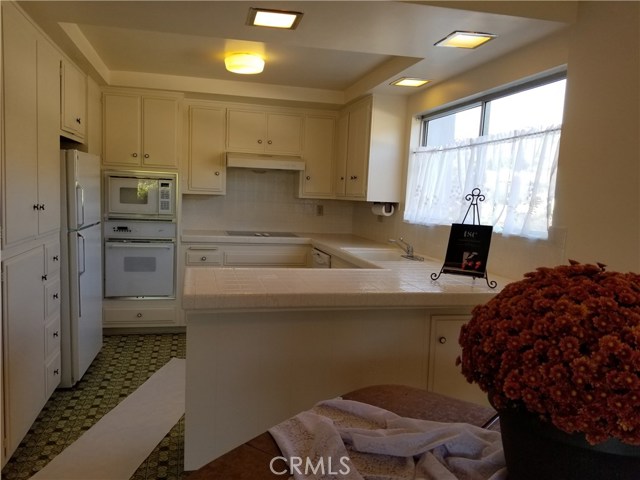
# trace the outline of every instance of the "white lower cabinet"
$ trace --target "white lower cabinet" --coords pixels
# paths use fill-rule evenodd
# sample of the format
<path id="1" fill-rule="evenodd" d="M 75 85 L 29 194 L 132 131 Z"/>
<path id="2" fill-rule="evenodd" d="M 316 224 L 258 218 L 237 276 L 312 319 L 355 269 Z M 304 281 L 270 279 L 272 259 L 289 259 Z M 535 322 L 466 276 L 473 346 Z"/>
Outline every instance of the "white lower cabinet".
<path id="1" fill-rule="evenodd" d="M 50 252 L 59 252 L 59 247 L 56 240 L 49 244 L 37 244 L 27 250 L 3 259 L 3 337 L 4 341 L 3 378 L 6 441 L 4 459 L 8 459 L 19 445 L 51 394 L 60 383 L 60 345 L 59 341 L 60 305 L 59 255 L 55 260 Z"/>
<path id="2" fill-rule="evenodd" d="M 483 405 L 489 405 L 486 394 L 475 384 L 469 384 L 456 364 L 456 358 L 462 353 L 458 341 L 461 326 L 471 319 L 469 315 L 433 315 L 431 318 L 429 376 L 428 386 L 429 390 L 442 394 Z"/>
<path id="3" fill-rule="evenodd" d="M 178 318 L 175 304 L 177 300 L 121 300 L 105 300 L 103 306 L 103 328 L 159 327 L 173 327 L 178 325 Z"/>
<path id="4" fill-rule="evenodd" d="M 183 247 L 182 257 L 185 266 L 216 266 L 239 267 L 280 267 L 301 268 L 310 266 L 310 246 L 306 244 L 298 244 L 280 245 L 250 244 L 245 245 L 229 244 L 188 244 Z"/>

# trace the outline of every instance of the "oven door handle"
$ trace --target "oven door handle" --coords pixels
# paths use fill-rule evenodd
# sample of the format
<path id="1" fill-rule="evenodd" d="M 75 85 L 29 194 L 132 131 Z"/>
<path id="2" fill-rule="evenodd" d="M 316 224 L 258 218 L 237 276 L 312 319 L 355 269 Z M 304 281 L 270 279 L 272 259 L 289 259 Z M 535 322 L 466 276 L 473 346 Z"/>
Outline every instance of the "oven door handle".
<path id="1" fill-rule="evenodd" d="M 174 244 L 173 242 L 154 242 L 140 243 L 118 242 L 106 242 L 106 246 L 109 248 L 162 248 L 169 249 L 173 248 Z"/>

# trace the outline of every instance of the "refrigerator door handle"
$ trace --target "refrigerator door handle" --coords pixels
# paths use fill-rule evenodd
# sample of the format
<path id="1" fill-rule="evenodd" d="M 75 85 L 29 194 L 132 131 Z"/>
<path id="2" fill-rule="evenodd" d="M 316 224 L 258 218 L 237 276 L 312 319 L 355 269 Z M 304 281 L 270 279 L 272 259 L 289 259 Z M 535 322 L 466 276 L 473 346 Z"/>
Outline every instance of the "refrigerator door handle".
<path id="1" fill-rule="evenodd" d="M 85 209 L 84 194 L 84 190 L 81 184 L 76 183 L 76 204 L 78 208 L 76 213 L 77 217 L 77 223 L 78 227 L 84 225 L 85 221 Z"/>
<path id="2" fill-rule="evenodd" d="M 82 317 L 82 309 L 81 278 L 82 274 L 84 274 L 86 270 L 86 248 L 85 239 L 82 234 L 78 233 L 78 237 L 81 242 L 82 248 L 82 252 L 80 255 L 80 249 L 78 252 L 78 284 L 77 288 L 78 294 L 78 313 L 79 317 Z M 80 266 L 80 259 L 81 261 L 81 269 Z"/>

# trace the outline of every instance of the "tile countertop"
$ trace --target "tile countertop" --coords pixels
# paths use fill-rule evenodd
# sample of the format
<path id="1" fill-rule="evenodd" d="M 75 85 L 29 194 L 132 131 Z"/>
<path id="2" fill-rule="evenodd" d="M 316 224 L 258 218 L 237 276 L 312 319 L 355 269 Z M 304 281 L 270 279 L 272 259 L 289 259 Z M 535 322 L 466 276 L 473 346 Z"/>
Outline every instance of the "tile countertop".
<path id="1" fill-rule="evenodd" d="M 329 254 L 340 257 L 363 268 L 344 269 L 187 267 L 185 273 L 182 307 L 187 311 L 230 311 L 312 309 L 470 307 L 487 301 L 512 279 L 488 275 L 499 284 L 496 289 L 489 288 L 484 279 L 442 274 L 437 281 L 431 280 L 431 274 L 440 272 L 443 261 L 428 257 L 422 262 L 403 259 L 399 248 L 392 245 L 377 243 L 364 238 L 346 234 L 331 234 L 299 233 L 297 237 L 228 237 L 224 231 L 186 230 L 181 235 L 182 243 L 282 243 L 309 244 Z M 359 258 L 348 252 L 347 248 L 384 248 L 398 251 L 398 261 L 375 261 Z"/>

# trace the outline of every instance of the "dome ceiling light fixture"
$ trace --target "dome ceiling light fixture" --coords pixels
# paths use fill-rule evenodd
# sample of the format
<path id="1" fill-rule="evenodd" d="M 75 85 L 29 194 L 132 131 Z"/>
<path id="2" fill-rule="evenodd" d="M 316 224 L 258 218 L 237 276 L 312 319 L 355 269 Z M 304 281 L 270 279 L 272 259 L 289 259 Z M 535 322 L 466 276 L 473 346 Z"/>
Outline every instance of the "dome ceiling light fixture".
<path id="1" fill-rule="evenodd" d="M 251 7 L 248 15 L 246 24 L 252 26 L 258 26 L 292 30 L 297 27 L 303 15 L 303 12 L 267 9 Z"/>
<path id="2" fill-rule="evenodd" d="M 476 48 L 497 37 L 495 34 L 478 32 L 460 31 L 454 31 L 446 37 L 435 43 L 434 46 L 472 49 Z"/>
<path id="3" fill-rule="evenodd" d="M 257 55 L 249 53 L 234 53 L 226 55 L 225 59 L 225 66 L 228 71 L 239 74 L 257 74 L 262 72 L 264 68 L 265 62 L 263 58 Z"/>

